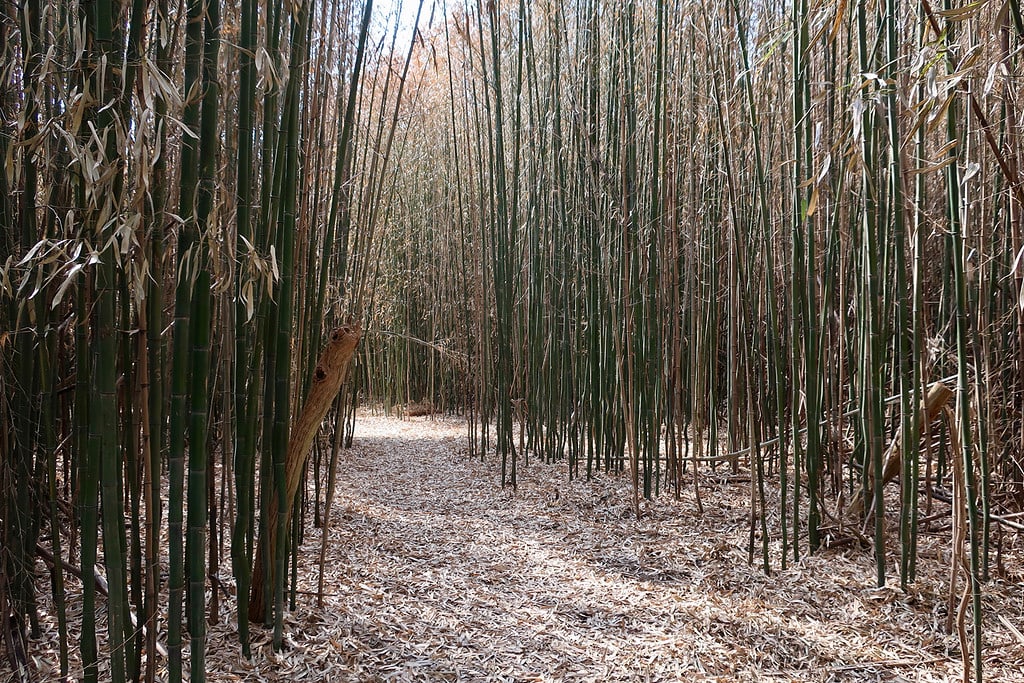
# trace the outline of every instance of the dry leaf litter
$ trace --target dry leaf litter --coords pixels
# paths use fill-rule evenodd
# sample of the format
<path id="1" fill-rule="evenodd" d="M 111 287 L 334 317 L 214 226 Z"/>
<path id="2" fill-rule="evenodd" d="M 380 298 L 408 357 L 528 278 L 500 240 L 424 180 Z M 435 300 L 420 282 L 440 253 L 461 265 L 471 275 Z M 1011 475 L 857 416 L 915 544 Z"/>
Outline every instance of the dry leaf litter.
<path id="1" fill-rule="evenodd" d="M 922 534 L 917 581 L 908 591 L 875 587 L 872 552 L 854 546 L 827 550 L 780 569 L 776 541 L 771 576 L 747 562 L 750 480 L 705 471 L 702 478 L 703 514 L 698 515 L 691 484 L 677 501 L 667 494 L 643 505 L 642 519 L 634 518 L 628 478 L 604 475 L 569 481 L 566 465 L 533 463 L 520 470 L 518 491 L 500 488 L 494 457 L 483 461 L 467 456 L 464 421 L 426 417 L 400 420 L 359 412 L 353 448 L 342 452 L 326 562 L 324 609 L 315 608 L 320 530 L 308 529 L 300 552 L 298 609 L 286 614 L 285 650 L 273 652 L 268 631 L 253 627 L 253 660 L 241 657 L 231 600 L 222 600 L 219 624 L 210 627 L 206 679 L 215 682 L 473 681 L 532 682 L 607 681 L 953 681 L 962 675 L 959 639 L 943 632 L 950 551 L 948 528 Z M 1003 534 L 1001 571 L 985 589 L 985 680 L 1024 683 L 1024 541 L 1019 534 Z M 36 681 L 57 681 L 56 627 L 46 579 L 40 578 L 44 638 L 31 644 Z M 79 622 L 81 586 L 69 577 L 70 621 Z M 895 549 L 890 547 L 890 580 L 897 585 Z M 4 661 L 0 681 L 14 680 Z M 166 680 L 166 663 L 162 660 L 158 678 Z"/>

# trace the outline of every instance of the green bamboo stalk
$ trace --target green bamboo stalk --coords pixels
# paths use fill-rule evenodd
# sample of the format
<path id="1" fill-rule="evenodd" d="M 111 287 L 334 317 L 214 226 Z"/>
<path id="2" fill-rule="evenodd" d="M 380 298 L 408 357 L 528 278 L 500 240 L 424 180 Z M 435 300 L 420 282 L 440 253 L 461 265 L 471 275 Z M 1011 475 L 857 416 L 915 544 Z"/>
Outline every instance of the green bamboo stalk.
<path id="1" fill-rule="evenodd" d="M 121 543 L 127 566 L 128 597 L 124 606 L 126 675 L 129 680 L 137 681 L 141 671 L 141 629 L 132 628 L 133 614 L 141 614 L 143 606 L 142 588 L 141 489 L 141 463 L 142 451 L 136 407 L 142 403 L 137 391 L 137 377 L 134 360 L 132 335 L 121 333 L 118 340 L 123 388 L 117 409 L 120 425 L 120 458 L 123 479 L 119 492 L 119 508 L 128 511 L 128 525 L 121 524 Z M 137 329 L 137 321 L 133 319 L 132 297 L 124 268 L 119 268 L 117 277 L 119 330 Z"/>
<path id="2" fill-rule="evenodd" d="M 122 543 L 123 523 L 121 493 L 123 484 L 119 459 L 117 416 L 117 345 L 114 316 L 115 298 L 114 281 L 116 277 L 113 256 L 111 253 L 101 264 L 97 273 L 97 306 L 94 321 L 96 353 L 94 376 L 96 415 L 99 431 L 96 443 L 99 466 L 102 513 L 104 560 L 108 585 L 108 628 L 110 647 L 110 675 L 113 683 L 125 682 L 127 625 L 125 619 L 127 604 L 127 579 L 124 566 L 126 554 Z"/>
<path id="3" fill-rule="evenodd" d="M 82 658 L 84 681 L 90 683 L 98 681 L 98 660 L 95 611 L 96 583 L 87 579 L 93 575 L 97 557 L 98 525 L 99 512 L 98 503 L 100 436 L 94 427 L 100 424 L 96 400 L 92 400 L 93 353 L 90 349 L 88 335 L 91 301 L 86 294 L 86 287 L 82 287 L 76 294 L 76 367 L 77 381 L 75 401 L 79 451 L 78 456 L 79 469 L 78 514 L 80 525 L 80 568 L 82 576 L 87 577 L 83 583 L 82 631 L 80 649 Z"/>
<path id="4" fill-rule="evenodd" d="M 26 618 L 34 636 L 39 632 L 33 573 L 37 530 L 35 496 L 30 496 L 35 453 L 40 444 L 38 436 L 39 404 L 35 391 L 39 367 L 34 349 L 38 327 L 42 324 L 29 302 L 13 298 L 6 302 L 5 322 L 14 334 L 9 362 L 14 400 L 10 402 L 12 437 L 5 467 L 9 467 L 9 490 L 4 497 L 3 506 L 5 552 L 2 565 L 10 611 L 0 619 L 0 628 L 13 637 L 26 639 Z M 39 168 L 34 156 L 37 144 L 33 139 L 39 132 L 42 56 L 40 3 L 32 0 L 17 6 L 17 22 L 21 35 L 22 73 L 10 77 L 14 83 L 21 81 L 18 95 L 22 99 L 24 124 L 18 136 L 21 149 L 16 158 L 23 186 L 10 222 L 5 224 L 5 250 L 8 257 L 27 254 L 38 238 L 38 210 Z"/>
<path id="5" fill-rule="evenodd" d="M 268 375 L 268 395 L 273 377 L 273 419 L 270 438 L 277 509 L 286 509 L 285 456 L 289 435 L 291 376 L 291 337 L 294 297 L 294 282 L 295 213 L 298 171 L 298 120 L 300 85 L 304 80 L 306 45 L 305 39 L 308 8 L 304 6 L 292 22 L 290 71 L 285 99 L 285 114 L 281 131 L 278 171 L 275 180 L 282 193 L 279 209 L 281 222 L 276 236 L 281 277 L 276 299 L 276 324 L 268 329 L 274 336 L 274 372 Z M 265 604 L 274 611 L 274 647 L 280 650 L 283 640 L 283 610 L 285 571 L 287 552 L 287 514 L 279 516 L 276 533 L 277 547 L 270 549 L 271 581 L 264 582 L 274 598 Z M 249 619 L 257 618 L 253 611 L 251 602 Z"/>
<path id="6" fill-rule="evenodd" d="M 953 276 L 955 326 L 957 367 L 956 414 L 958 439 L 965 480 L 965 494 L 968 517 L 968 539 L 970 559 L 970 586 L 973 622 L 972 621 L 974 679 L 979 683 L 983 680 L 983 646 L 981 590 L 981 521 L 978 508 L 979 491 L 974 458 L 974 441 L 971 424 L 971 403 L 969 369 L 972 359 L 969 349 L 970 335 L 965 268 L 964 233 L 962 221 L 965 208 L 962 204 L 960 171 L 957 163 L 963 143 L 959 126 L 959 107 L 955 100 L 947 107 L 946 124 L 947 141 L 954 142 L 947 154 L 954 160 L 946 168 L 947 213 L 950 233 L 949 242 Z M 947 25 L 945 39 L 950 42 L 956 38 L 953 25 Z M 964 653 L 965 670 L 968 656 Z M 947 0 L 946 9 L 952 9 Z"/>
<path id="7" fill-rule="evenodd" d="M 912 558 L 916 555 L 917 491 L 918 483 L 914 466 L 918 459 L 918 423 L 920 392 L 915 370 L 920 364 L 919 347 L 913 347 L 913 327 L 906 268 L 906 226 L 901 153 L 900 112 L 897 86 L 899 53 L 898 26 L 901 17 L 899 0 L 887 0 L 885 12 L 886 68 L 886 109 L 888 133 L 888 177 L 892 222 L 894 252 L 893 267 L 895 271 L 897 356 L 899 372 L 900 414 L 900 438 L 903 462 L 901 478 L 902 496 L 900 532 L 901 544 L 901 584 L 905 589 L 911 577 Z"/>
<path id="8" fill-rule="evenodd" d="M 193 313 L 192 294 L 196 290 L 201 267 L 199 256 L 201 249 L 195 221 L 195 207 L 199 181 L 199 145 L 198 134 L 202 95 L 201 76 L 204 0 L 189 0 L 186 28 L 184 79 L 185 107 L 182 120 L 188 132 L 181 138 L 179 214 L 183 221 L 178 240 L 178 255 L 172 340 L 173 348 L 171 373 L 170 438 L 168 461 L 169 481 L 168 505 L 169 571 L 168 643 L 169 655 L 169 678 L 172 683 L 181 683 L 183 670 L 182 651 L 182 618 L 185 593 L 185 563 L 187 559 L 184 544 L 185 446 L 184 439 L 186 428 L 189 396 L 195 392 L 189 379 L 192 362 L 193 335 L 191 327 Z M 197 381 L 204 383 L 206 378 L 200 376 Z"/>
<path id="9" fill-rule="evenodd" d="M 148 424 L 144 429 L 144 452 L 148 446 L 148 456 L 145 469 L 148 475 L 148 486 L 144 496 L 146 507 L 146 550 L 145 604 L 142 613 L 142 622 L 147 624 L 145 680 L 149 683 L 155 682 L 157 664 L 156 653 L 159 612 L 159 554 L 161 519 L 161 475 L 165 443 L 165 345 L 163 341 L 165 256 L 164 251 L 164 235 L 167 218 L 168 180 L 167 155 L 161 154 L 153 164 L 152 221 L 146 245 L 150 276 L 145 285 L 145 311 L 139 311 L 140 328 L 145 330 L 146 368 L 140 368 L 140 372 L 149 371 L 141 380 L 147 384 L 143 391 L 148 393 Z M 168 104 L 165 97 L 159 97 L 154 104 L 154 129 L 157 147 L 163 148 L 167 140 L 166 123 Z M 163 74 L 170 72 L 170 46 L 162 41 L 156 41 L 155 67 Z M 158 0 L 155 15 L 157 30 L 167 30 L 169 20 L 166 0 Z"/>
<path id="10" fill-rule="evenodd" d="M 819 490 L 821 449 L 818 425 L 820 421 L 818 341 L 815 325 L 817 308 L 814 222 L 811 217 L 813 189 L 804 183 L 811 171 L 811 126 L 809 118 L 810 90 L 808 70 L 809 44 L 808 6 L 806 0 L 794 4 L 794 42 L 793 51 L 794 85 L 793 102 L 794 144 L 792 249 L 793 253 L 792 287 L 800 328 L 793 327 L 793 339 L 800 338 L 803 346 L 796 353 L 802 352 L 802 362 L 794 362 L 794 369 L 802 366 L 806 422 L 809 428 L 802 458 L 807 472 L 808 513 L 807 522 L 809 547 L 813 554 L 819 547 L 818 527 L 820 523 Z M 794 490 L 794 524 L 798 523 L 799 515 L 800 487 L 798 482 Z M 794 526 L 794 560 L 797 555 L 799 526 Z M 795 398 L 794 406 L 800 403 Z"/>
<path id="11" fill-rule="evenodd" d="M 871 499 L 875 533 L 876 580 L 879 586 L 885 585 L 885 539 L 884 535 L 883 464 L 884 458 L 881 389 L 881 307 L 880 303 L 881 289 L 879 262 L 880 245 L 876 188 L 877 169 L 876 164 L 877 155 L 874 119 L 869 106 L 864 106 L 861 113 L 864 200 L 860 260 L 859 266 L 863 278 L 860 295 L 863 314 L 861 341 L 862 360 L 860 369 L 862 433 L 866 448 L 864 462 L 865 500 Z M 874 64 L 874 54 L 868 48 L 867 23 L 867 6 L 861 1 L 857 9 L 858 42 L 862 73 L 869 73 Z M 865 490 L 870 482 L 873 490 Z"/>
<path id="12" fill-rule="evenodd" d="M 502 463 L 502 484 L 517 487 L 517 455 L 514 443 L 512 423 L 511 395 L 513 370 L 512 337 L 514 285 L 512 280 L 510 250 L 510 194 L 504 161 L 506 157 L 504 114 L 505 109 L 501 67 L 501 51 L 499 47 L 500 15 L 499 2 L 489 2 L 486 7 L 489 25 L 491 82 L 488 90 L 493 99 L 493 110 L 489 111 L 488 124 L 489 139 L 493 152 L 490 174 L 494 187 L 494 213 L 492 219 L 492 245 L 493 291 L 496 315 L 496 356 L 495 395 L 497 415 L 496 449 Z M 485 9 L 478 0 L 477 11 L 482 18 Z"/>
<path id="13" fill-rule="evenodd" d="M 255 308 L 259 287 L 256 273 L 250 271 L 237 277 L 235 323 L 234 381 L 235 399 L 234 413 L 236 421 L 233 471 L 237 498 L 237 511 L 232 534 L 232 566 L 237 588 L 237 612 L 238 630 L 243 656 L 251 658 L 248 611 L 248 602 L 252 556 L 253 515 L 255 495 L 255 425 L 251 418 L 257 410 L 253 388 L 258 385 L 248 355 L 258 356 L 258 350 L 253 348 L 249 310 Z M 238 106 L 239 114 L 238 135 L 236 233 L 236 258 L 239 252 L 239 243 L 243 238 L 251 247 L 256 244 L 255 232 L 252 228 L 253 158 L 256 80 L 254 55 L 257 41 L 256 0 L 243 0 L 241 6 L 239 69 L 240 88 Z"/>
<path id="14" fill-rule="evenodd" d="M 201 111 L 195 219 L 198 238 L 193 251 L 197 272 L 192 287 L 190 319 L 191 346 L 189 364 L 191 379 L 190 404 L 188 476 L 188 529 L 185 560 L 188 566 L 188 628 L 191 642 L 190 655 L 190 681 L 205 681 L 206 615 L 206 543 L 208 488 L 207 474 L 209 458 L 207 441 L 210 379 L 211 279 L 208 250 L 206 244 L 211 227 L 209 222 L 215 199 L 215 174 L 217 158 L 218 87 L 217 82 L 220 19 L 219 0 L 203 0 L 199 9 L 203 33 L 194 37 L 202 40 L 201 71 Z"/>
<path id="15" fill-rule="evenodd" d="M 46 479 L 48 486 L 48 510 L 51 541 L 51 550 L 54 562 L 51 572 L 52 597 L 57 618 L 58 636 L 58 656 L 61 675 L 67 677 L 69 670 L 67 611 L 63 563 L 62 524 L 59 513 L 59 490 L 57 476 L 56 394 L 55 390 L 57 373 L 54 368 L 57 358 L 57 330 L 47 321 L 40 356 L 40 386 L 42 390 L 40 421 L 40 457 L 46 457 Z M 38 308 L 40 323 L 47 320 L 46 303 L 42 302 Z"/>
<path id="16" fill-rule="evenodd" d="M 120 441 L 117 417 L 117 347 L 115 317 L 117 275 L 113 247 L 102 256 L 96 272 L 97 299 L 93 321 L 94 347 L 93 391 L 97 399 L 90 423 L 98 430 L 94 443 L 94 467 L 98 467 L 102 513 L 104 560 L 108 585 L 108 634 L 110 646 L 110 675 L 112 683 L 122 683 L 126 678 L 128 624 L 126 620 L 128 607 L 121 491 L 123 490 Z M 96 129 L 102 132 L 99 139 L 104 145 L 104 162 L 111 167 L 117 163 L 117 145 L 114 127 L 113 88 L 107 89 L 113 80 L 109 60 L 114 54 L 115 8 L 110 0 L 104 0 L 95 4 L 92 27 L 99 62 L 93 76 L 100 107 L 96 115 Z M 109 226 L 99 221 L 106 212 L 107 216 L 117 209 L 117 181 L 114 187 L 95 200 L 106 204 L 94 207 L 97 222 L 93 227 L 97 243 L 103 245 Z"/>

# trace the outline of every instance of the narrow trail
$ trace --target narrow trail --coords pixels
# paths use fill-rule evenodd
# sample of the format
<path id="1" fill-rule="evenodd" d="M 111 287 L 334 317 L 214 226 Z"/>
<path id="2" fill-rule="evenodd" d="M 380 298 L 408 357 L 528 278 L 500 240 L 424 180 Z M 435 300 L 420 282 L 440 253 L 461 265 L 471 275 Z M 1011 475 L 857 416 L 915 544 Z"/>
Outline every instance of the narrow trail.
<path id="1" fill-rule="evenodd" d="M 216 637 L 223 642 L 215 680 L 330 681 L 948 681 L 960 676 L 959 640 L 942 632 L 944 567 L 936 566 L 909 594 L 874 587 L 871 554 L 861 550 L 830 551 L 768 576 L 747 564 L 748 483 L 705 477 L 705 514 L 698 518 L 690 495 L 677 502 L 666 496 L 647 506 L 647 515 L 638 524 L 630 511 L 628 482 L 615 476 L 568 482 L 564 466 L 533 464 L 522 473 L 518 492 L 499 488 L 495 463 L 472 460 L 465 454 L 465 426 L 461 422 L 415 418 L 407 421 L 360 415 L 354 447 L 342 454 L 327 565 L 325 610 L 315 610 L 315 596 L 305 593 L 286 624 L 288 647 L 282 654 L 270 651 L 269 634 L 258 630 L 254 664 L 238 658 L 232 623 L 224 623 Z M 991 681 L 1024 681 L 1024 646 L 993 619 L 985 656 Z M 302 548 L 300 590 L 316 591 L 319 532 L 311 529 Z M 1024 626 L 1020 597 L 1004 615 Z M 1006 598 L 988 595 L 998 605 Z"/>
<path id="2" fill-rule="evenodd" d="M 354 447 L 342 452 L 326 562 L 324 609 L 316 609 L 320 531 L 309 527 L 300 548 L 297 609 L 285 613 L 285 650 L 273 652 L 270 631 L 253 628 L 253 660 L 241 658 L 232 600 L 222 600 L 218 623 L 210 626 L 207 653 L 209 682 L 367 682 L 374 681 L 546 683 L 716 681 L 954 681 L 962 675 L 958 636 L 943 633 L 950 555 L 948 520 L 921 535 L 917 581 L 908 592 L 874 586 L 874 562 L 869 550 L 849 547 L 825 551 L 767 575 L 748 563 L 749 478 L 702 472 L 703 515 L 698 517 L 689 484 L 680 501 L 667 494 L 648 504 L 639 523 L 633 516 L 628 477 L 603 476 L 569 482 L 565 465 L 533 463 L 520 470 L 518 492 L 499 487 L 496 459 L 470 459 L 465 450 L 465 423 L 420 417 L 404 421 L 359 413 Z M 1024 536 L 1004 534 L 1002 568 L 984 589 L 986 682 L 1024 683 Z M 57 681 L 57 634 L 45 571 L 38 580 L 43 637 L 31 645 L 39 681 Z M 68 581 L 74 681 L 81 678 L 76 625 L 80 623 L 80 583 Z M 101 650 L 105 647 L 105 601 L 99 603 Z M 894 585 L 897 548 L 891 542 L 888 559 Z M 0 683 L 14 679 L 5 662 L 0 663 Z M 102 660 L 99 680 L 106 679 L 106 658 Z"/>

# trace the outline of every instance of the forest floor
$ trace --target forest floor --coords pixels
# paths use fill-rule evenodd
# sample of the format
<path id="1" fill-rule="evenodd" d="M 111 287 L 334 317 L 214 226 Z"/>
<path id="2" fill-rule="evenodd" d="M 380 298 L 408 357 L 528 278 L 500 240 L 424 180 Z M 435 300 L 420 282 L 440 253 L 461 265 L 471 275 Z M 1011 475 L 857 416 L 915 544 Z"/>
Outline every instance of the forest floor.
<path id="1" fill-rule="evenodd" d="M 286 649 L 273 653 L 268 630 L 254 629 L 254 660 L 239 655 L 234 619 L 223 601 L 221 624 L 211 627 L 208 655 L 209 681 L 952 681 L 962 676 L 959 638 L 944 633 L 950 550 L 948 529 L 922 534 L 918 581 L 906 593 L 895 587 L 875 588 L 872 552 L 855 546 L 827 550 L 780 569 L 775 561 L 771 575 L 747 563 L 749 480 L 706 471 L 702 479 L 703 514 L 698 515 L 691 485 L 679 501 L 667 494 L 643 506 L 642 520 L 634 519 L 628 478 L 609 476 L 569 481 L 565 465 L 533 463 L 520 471 L 518 490 L 501 489 L 494 457 L 483 463 L 466 455 L 464 422 L 429 418 L 394 419 L 359 413 L 353 449 L 342 452 L 326 565 L 324 610 L 315 609 L 320 531 L 308 530 L 300 553 L 298 609 L 286 615 Z M 1024 538 L 1008 534 L 1003 537 L 1002 570 L 984 590 L 986 681 L 1024 681 Z M 48 648 L 32 646 L 42 671 Z M 890 551 L 889 576 L 898 586 L 894 555 Z"/>

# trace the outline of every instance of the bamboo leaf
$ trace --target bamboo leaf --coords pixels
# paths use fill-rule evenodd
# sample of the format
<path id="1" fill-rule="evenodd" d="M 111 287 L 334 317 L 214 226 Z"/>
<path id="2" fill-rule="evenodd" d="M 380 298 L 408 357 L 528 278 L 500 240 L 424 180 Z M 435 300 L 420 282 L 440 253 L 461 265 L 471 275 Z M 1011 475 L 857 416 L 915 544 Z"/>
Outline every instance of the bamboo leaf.
<path id="1" fill-rule="evenodd" d="M 10 278 L 10 273 L 12 266 L 13 256 L 9 256 L 0 270 L 0 284 L 4 293 L 8 295 L 11 295 L 13 291 L 13 287 Z"/>
<path id="2" fill-rule="evenodd" d="M 940 161 L 920 166 L 909 171 L 910 175 L 924 175 L 940 171 L 944 169 L 956 161 L 955 157 L 949 156 L 940 160 Z"/>
<path id="3" fill-rule="evenodd" d="M 813 216 L 815 212 L 817 207 L 819 191 L 817 186 L 815 186 L 807 203 L 805 215 L 809 217 Z"/>
<path id="4" fill-rule="evenodd" d="M 35 244 L 17 264 L 17 267 L 21 267 L 31 261 L 39 251 L 48 244 L 48 240 L 42 239 L 35 243 Z"/>
<path id="5" fill-rule="evenodd" d="M 281 279 L 281 275 L 279 271 L 275 245 L 271 245 L 270 250 L 270 255 L 271 267 L 273 275 L 273 280 L 277 281 Z"/>
<path id="6" fill-rule="evenodd" d="M 981 166 L 976 162 L 969 162 L 960 182 L 966 186 L 969 180 L 975 176 L 980 170 Z"/>
<path id="7" fill-rule="evenodd" d="M 251 321 L 255 314 L 254 289 L 252 280 L 247 280 L 243 286 L 242 298 L 246 309 L 246 321 Z"/>
<path id="8" fill-rule="evenodd" d="M 832 153 L 827 153 L 824 161 L 816 179 L 816 183 L 821 183 L 825 179 L 826 175 L 831 168 L 832 160 Z"/>
<path id="9" fill-rule="evenodd" d="M 938 10 L 934 13 L 944 18 L 948 21 L 965 21 L 978 15 L 981 9 L 987 4 L 987 0 L 981 0 L 977 2 L 972 2 L 960 7 Z"/>
<path id="10" fill-rule="evenodd" d="M 51 303 L 50 309 L 55 309 L 61 302 L 67 290 L 74 282 L 78 273 L 84 268 L 84 264 L 75 264 L 68 272 L 58 289 Z"/>
<path id="11" fill-rule="evenodd" d="M 1005 64 L 1001 61 L 991 65 L 988 70 L 982 91 L 984 96 L 987 97 L 991 94 L 995 86 L 996 76 L 1006 77 L 1008 74 Z"/>

